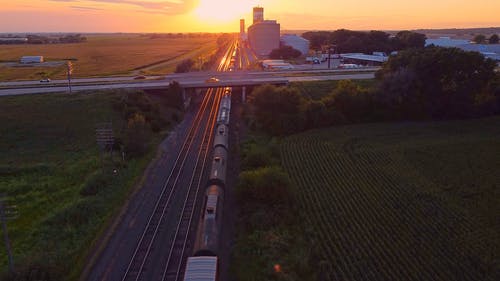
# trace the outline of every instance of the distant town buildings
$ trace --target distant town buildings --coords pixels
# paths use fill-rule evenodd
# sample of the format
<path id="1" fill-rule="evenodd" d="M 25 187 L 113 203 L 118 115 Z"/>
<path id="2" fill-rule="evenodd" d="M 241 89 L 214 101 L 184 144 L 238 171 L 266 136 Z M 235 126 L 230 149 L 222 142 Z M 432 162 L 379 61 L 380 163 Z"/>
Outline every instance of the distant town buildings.
<path id="1" fill-rule="evenodd" d="M 280 25 L 274 20 L 264 20 L 264 9 L 261 7 L 254 7 L 253 12 L 253 23 L 248 29 L 248 41 L 251 47 L 256 54 L 260 56 L 267 56 L 274 49 L 279 48 L 280 44 Z"/>
<path id="2" fill-rule="evenodd" d="M 22 64 L 39 63 L 43 63 L 44 61 L 44 57 L 42 56 L 23 56 L 22 58 L 21 56 L 20 63 Z"/>
<path id="3" fill-rule="evenodd" d="M 283 35 L 282 35 L 280 40 L 282 45 L 285 45 L 290 46 L 297 50 L 298 50 L 303 54 L 301 55 L 306 55 L 309 51 L 310 45 L 310 41 L 300 36 L 293 34 L 285 34 Z"/>

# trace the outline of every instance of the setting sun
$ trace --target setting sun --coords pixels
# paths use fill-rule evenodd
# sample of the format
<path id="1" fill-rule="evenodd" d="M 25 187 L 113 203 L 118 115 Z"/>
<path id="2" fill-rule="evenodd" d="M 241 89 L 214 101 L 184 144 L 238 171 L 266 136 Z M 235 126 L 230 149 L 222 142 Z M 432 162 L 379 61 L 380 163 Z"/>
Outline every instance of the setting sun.
<path id="1" fill-rule="evenodd" d="M 201 21 L 209 21 L 209 23 L 223 23 L 235 20 L 241 18 L 246 14 L 250 14 L 253 4 L 249 1 L 241 2 L 243 1 L 225 0 L 200 0 L 199 6 L 195 8 L 194 13 L 199 19 Z"/>

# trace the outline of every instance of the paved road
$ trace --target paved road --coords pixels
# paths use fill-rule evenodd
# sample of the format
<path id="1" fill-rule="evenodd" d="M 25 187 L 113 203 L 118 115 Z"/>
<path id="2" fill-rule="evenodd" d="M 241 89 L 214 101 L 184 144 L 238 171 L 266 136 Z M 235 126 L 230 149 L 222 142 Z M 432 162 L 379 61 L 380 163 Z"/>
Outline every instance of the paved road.
<path id="1" fill-rule="evenodd" d="M 322 73 L 329 74 L 355 72 L 365 71 L 370 72 L 374 72 L 380 68 L 375 67 L 365 67 L 367 68 L 349 69 L 317 69 L 295 70 L 262 71 L 247 71 L 249 70 L 222 73 L 213 71 L 206 71 L 172 74 L 161 76 L 146 76 L 145 80 L 134 79 L 138 76 L 103 77 L 89 78 L 76 78 L 71 80 L 74 85 L 81 84 L 111 83 L 124 82 L 144 82 L 154 80 L 186 80 L 198 78 L 204 80 L 208 77 L 215 76 L 224 78 L 229 77 L 251 77 L 262 78 L 277 75 L 284 75 L 288 74 L 296 76 L 302 74 L 315 74 Z M 30 87 L 34 86 L 39 87 L 43 87 L 55 85 L 59 85 L 66 86 L 68 81 L 64 79 L 60 80 L 53 80 L 48 83 L 38 81 L 40 80 L 20 81 L 0 82 L 0 88 L 12 88 L 25 86 Z"/>
<path id="2" fill-rule="evenodd" d="M 138 82 L 126 82 L 109 84 L 75 85 L 72 87 L 73 91 L 84 91 L 114 89 L 137 89 L 160 88 L 168 87 L 169 83 L 174 80 L 179 81 L 183 86 L 192 87 L 230 86 L 263 84 L 268 83 L 280 84 L 284 82 L 314 81 L 341 80 L 349 79 L 353 80 L 360 79 L 374 79 L 374 73 L 339 74 L 335 74 L 310 76 L 274 76 L 270 74 L 249 75 L 249 76 L 239 74 L 232 76 L 219 75 L 222 81 L 218 84 L 208 83 L 205 82 L 206 72 L 204 76 L 190 77 L 186 79 L 182 78 L 146 81 Z M 20 88 L 0 89 L 0 96 L 6 96 L 32 94 L 37 94 L 63 92 L 67 92 L 69 87 L 60 85 L 46 85 L 43 87 L 30 87 Z"/>

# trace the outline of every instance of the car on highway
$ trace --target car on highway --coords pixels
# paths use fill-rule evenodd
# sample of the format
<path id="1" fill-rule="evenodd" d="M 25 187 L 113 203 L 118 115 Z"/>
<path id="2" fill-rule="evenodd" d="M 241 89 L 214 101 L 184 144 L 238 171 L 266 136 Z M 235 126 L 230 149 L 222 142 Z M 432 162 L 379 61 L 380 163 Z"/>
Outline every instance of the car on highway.
<path id="1" fill-rule="evenodd" d="M 43 78 L 45 79 L 41 79 L 40 82 L 43 83 L 47 83 L 51 81 L 49 78 Z"/>
<path id="2" fill-rule="evenodd" d="M 142 80 L 148 78 L 146 76 L 142 75 L 134 77 L 134 80 Z"/>
<path id="3" fill-rule="evenodd" d="M 214 77 L 210 77 L 210 78 L 205 81 L 205 82 L 210 83 L 216 83 L 220 81 L 218 78 Z"/>

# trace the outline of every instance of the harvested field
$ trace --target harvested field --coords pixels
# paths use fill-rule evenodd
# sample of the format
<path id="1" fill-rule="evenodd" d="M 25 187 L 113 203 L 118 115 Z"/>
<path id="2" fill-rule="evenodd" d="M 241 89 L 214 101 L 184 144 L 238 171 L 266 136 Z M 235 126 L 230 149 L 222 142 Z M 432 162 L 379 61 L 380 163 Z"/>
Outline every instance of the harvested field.
<path id="1" fill-rule="evenodd" d="M 10 62 L 17 62 L 23 55 L 41 55 L 49 62 L 71 60 L 74 66 L 74 77 L 108 76 L 115 75 L 164 74 L 173 71 L 178 63 L 183 59 L 191 58 L 197 60 L 200 56 L 206 59 L 216 48 L 216 37 L 184 38 L 160 38 L 152 39 L 148 36 L 143 36 L 136 34 L 121 34 L 117 35 L 94 35 L 88 36 L 88 41 L 83 43 L 64 44 L 22 45 L 3 45 L 0 49 L 0 63 L 0 81 L 21 80 L 39 79 L 47 76 L 52 79 L 65 78 L 66 70 L 64 63 L 59 65 L 51 64 L 47 67 L 38 65 L 26 66 L 10 66 Z"/>

